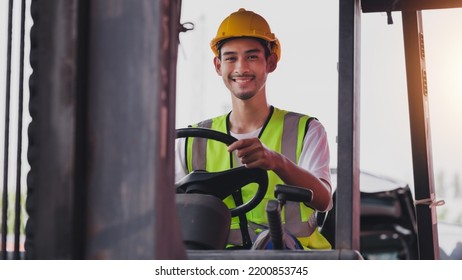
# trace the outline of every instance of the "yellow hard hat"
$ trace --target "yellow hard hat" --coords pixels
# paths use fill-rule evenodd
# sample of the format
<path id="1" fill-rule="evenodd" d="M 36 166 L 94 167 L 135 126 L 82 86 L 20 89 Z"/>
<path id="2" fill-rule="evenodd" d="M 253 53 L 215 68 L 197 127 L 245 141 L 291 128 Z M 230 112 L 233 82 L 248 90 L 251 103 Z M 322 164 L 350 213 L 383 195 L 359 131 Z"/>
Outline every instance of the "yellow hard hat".
<path id="1" fill-rule="evenodd" d="M 218 56 L 218 43 L 225 39 L 237 37 L 253 37 L 263 39 L 270 42 L 271 52 L 276 54 L 279 61 L 281 54 L 280 44 L 279 41 L 271 31 L 268 23 L 263 17 L 251 11 L 248 11 L 241 7 L 237 12 L 231 13 L 228 17 L 223 20 L 218 29 L 216 36 L 211 41 L 210 45 L 215 55 Z"/>

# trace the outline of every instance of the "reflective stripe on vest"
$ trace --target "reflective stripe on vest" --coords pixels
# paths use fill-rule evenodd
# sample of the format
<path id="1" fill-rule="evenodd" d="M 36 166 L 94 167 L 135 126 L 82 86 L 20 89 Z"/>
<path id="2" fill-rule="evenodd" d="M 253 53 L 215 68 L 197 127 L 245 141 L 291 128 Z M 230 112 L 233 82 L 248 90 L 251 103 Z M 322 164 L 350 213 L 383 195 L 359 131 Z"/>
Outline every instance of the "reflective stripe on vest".
<path id="1" fill-rule="evenodd" d="M 260 134 L 260 140 L 268 147 L 283 154 L 293 162 L 297 164 L 303 147 L 303 142 L 309 117 L 307 116 L 274 108 L 274 109 L 269 121 Z M 188 145 L 186 158 L 189 171 L 196 170 L 206 170 L 210 172 L 216 172 L 232 168 L 230 155 L 227 151 L 225 145 L 213 140 L 196 138 L 187 140 Z M 306 206 L 302 203 L 288 202 L 283 210 L 283 222 L 286 229 L 294 235 L 298 237 L 309 237 L 315 230 L 317 225 L 313 209 Z M 265 229 L 268 222 L 267 220 L 265 208 L 267 200 L 274 199 L 274 188 L 276 184 L 283 183 L 281 179 L 272 171 L 268 171 L 269 181 L 268 192 L 264 199 L 257 207 L 247 214 L 251 236 L 255 233 Z M 194 127 L 202 127 L 217 130 L 228 134 L 227 123 L 227 116 L 224 115 L 219 117 L 199 123 Z M 228 240 L 230 244 L 238 245 L 242 245 L 242 239 L 238 223 L 237 217 L 234 217 L 232 222 L 230 235 Z M 252 196 L 252 192 L 244 190 L 249 187 L 243 188 L 243 198 L 245 202 Z M 230 197 L 223 201 L 231 208 L 235 206 L 234 201 Z"/>
<path id="2" fill-rule="evenodd" d="M 193 146 L 192 150 L 195 151 L 204 151 L 200 153 L 204 156 L 196 156 L 192 157 L 192 170 L 205 170 L 205 166 L 207 153 L 206 154 L 207 139 L 203 138 L 195 138 L 193 142 Z M 212 120 L 210 119 L 199 123 L 198 127 L 206 128 L 210 129 L 212 125 Z"/>

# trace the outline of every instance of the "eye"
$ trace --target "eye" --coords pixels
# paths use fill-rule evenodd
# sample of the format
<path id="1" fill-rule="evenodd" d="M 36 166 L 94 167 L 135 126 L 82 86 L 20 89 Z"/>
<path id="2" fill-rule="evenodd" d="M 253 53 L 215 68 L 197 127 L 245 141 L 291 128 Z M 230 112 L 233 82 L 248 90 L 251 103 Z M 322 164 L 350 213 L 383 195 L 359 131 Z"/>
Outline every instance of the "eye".
<path id="1" fill-rule="evenodd" d="M 258 55 L 249 55 L 248 58 L 248 60 L 257 60 L 259 58 Z"/>
<path id="2" fill-rule="evenodd" d="M 224 57 L 224 61 L 227 62 L 232 62 L 236 61 L 236 58 L 232 56 L 227 56 L 229 57 Z"/>

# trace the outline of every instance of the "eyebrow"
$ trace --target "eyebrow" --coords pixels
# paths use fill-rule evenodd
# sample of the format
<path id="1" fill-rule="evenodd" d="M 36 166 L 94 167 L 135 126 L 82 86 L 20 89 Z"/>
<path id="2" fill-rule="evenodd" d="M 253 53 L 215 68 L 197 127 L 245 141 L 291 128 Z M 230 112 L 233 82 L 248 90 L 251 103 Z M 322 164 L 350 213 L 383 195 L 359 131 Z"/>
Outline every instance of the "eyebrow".
<path id="1" fill-rule="evenodd" d="M 246 51 L 245 50 L 245 54 L 258 53 L 262 53 L 262 50 L 261 50 L 257 48 L 253 49 L 250 49 Z M 230 55 L 234 55 L 238 53 L 233 51 L 232 51 L 229 51 L 222 53 L 222 56 Z"/>

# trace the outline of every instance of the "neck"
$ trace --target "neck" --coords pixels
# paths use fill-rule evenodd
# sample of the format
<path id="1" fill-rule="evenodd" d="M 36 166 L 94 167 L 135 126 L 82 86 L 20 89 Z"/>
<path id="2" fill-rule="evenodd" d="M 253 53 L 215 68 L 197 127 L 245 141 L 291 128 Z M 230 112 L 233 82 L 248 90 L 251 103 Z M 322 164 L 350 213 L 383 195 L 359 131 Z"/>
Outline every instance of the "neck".
<path id="1" fill-rule="evenodd" d="M 243 101 L 241 99 L 236 101 L 240 104 L 234 104 L 237 102 L 233 102 L 233 109 L 229 118 L 230 124 L 230 130 L 235 133 L 248 133 L 261 128 L 264 124 L 268 116 L 270 111 L 270 107 L 265 100 L 265 102 L 259 102 L 259 103 Z"/>

